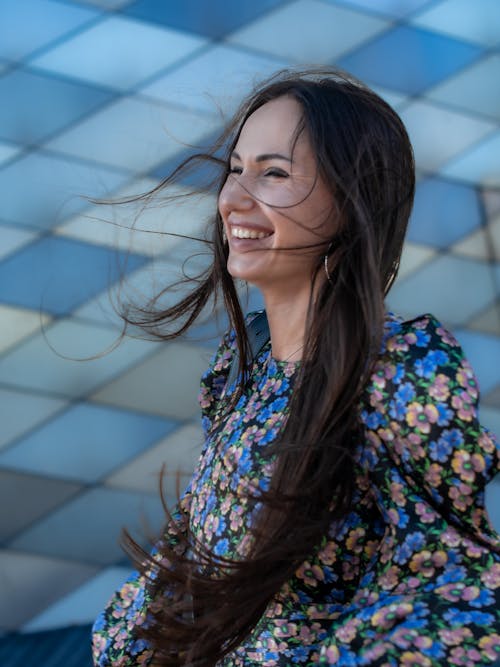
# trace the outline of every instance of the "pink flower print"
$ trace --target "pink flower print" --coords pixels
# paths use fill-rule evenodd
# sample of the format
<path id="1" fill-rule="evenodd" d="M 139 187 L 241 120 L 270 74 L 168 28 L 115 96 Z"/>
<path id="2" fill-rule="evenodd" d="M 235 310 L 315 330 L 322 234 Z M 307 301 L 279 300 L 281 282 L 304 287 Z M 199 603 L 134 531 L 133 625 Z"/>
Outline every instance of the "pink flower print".
<path id="1" fill-rule="evenodd" d="M 457 646 L 462 644 L 466 640 L 472 637 L 472 631 L 467 627 L 461 627 L 453 630 L 447 629 L 443 629 L 439 630 L 439 636 L 442 642 L 448 646 Z"/>
<path id="2" fill-rule="evenodd" d="M 453 500 L 453 504 L 455 508 L 462 512 L 466 511 L 467 508 L 472 504 L 473 500 L 471 493 L 472 490 L 471 487 L 461 482 L 458 486 L 452 486 L 449 491 L 448 496 Z"/>
<path id="3" fill-rule="evenodd" d="M 211 513 L 207 516 L 203 531 L 206 538 L 209 544 L 216 532 L 219 524 L 219 517 Z"/>
<path id="4" fill-rule="evenodd" d="M 367 444 L 368 444 L 372 445 L 374 449 L 379 449 L 381 444 L 381 441 L 379 437 L 375 432 L 371 430 L 367 430 L 366 433 L 366 438 Z"/>
<path id="5" fill-rule="evenodd" d="M 409 426 L 413 428 L 416 428 L 422 433 L 428 434 L 430 432 L 431 424 L 436 423 L 439 416 L 439 412 L 434 404 L 428 404 L 424 406 L 416 402 L 411 402 L 408 407 L 406 416 L 406 420 Z"/>
<path id="6" fill-rule="evenodd" d="M 355 553 L 360 553 L 363 549 L 363 539 L 365 536 L 366 532 L 364 528 L 360 526 L 350 531 L 346 540 L 346 544 L 347 548 Z"/>
<path id="7" fill-rule="evenodd" d="M 398 583 L 400 573 L 400 569 L 396 566 L 392 565 L 387 571 L 378 578 L 378 585 L 380 585 L 382 589 L 386 590 L 390 590 L 394 588 Z"/>
<path id="8" fill-rule="evenodd" d="M 326 648 L 324 646 L 321 651 L 321 656 L 326 657 L 329 665 L 336 664 L 339 658 L 339 651 L 335 645 L 332 645 Z"/>
<path id="9" fill-rule="evenodd" d="M 422 523 L 433 523 L 437 519 L 437 515 L 431 507 L 425 503 L 417 503 L 415 506 L 415 510 L 419 516 Z"/>
<path id="10" fill-rule="evenodd" d="M 495 441 L 491 435 L 488 431 L 482 430 L 478 438 L 478 444 L 480 448 L 489 454 L 493 454 L 496 450 L 496 445 Z"/>
<path id="11" fill-rule="evenodd" d="M 458 347 L 459 343 L 458 342 L 451 332 L 447 331 L 444 327 L 437 327 L 436 332 L 441 338 L 444 343 L 452 347 Z"/>
<path id="12" fill-rule="evenodd" d="M 413 555 L 410 561 L 409 566 L 412 572 L 417 573 L 427 578 L 433 576 L 435 571 L 435 566 L 441 567 L 442 563 L 442 555 L 438 552 L 434 554 L 427 550 L 423 550 Z"/>
<path id="13" fill-rule="evenodd" d="M 220 506 L 220 510 L 222 515 L 226 515 L 228 511 L 230 511 L 233 499 L 232 500 L 231 496 L 226 496 L 222 502 Z"/>
<path id="14" fill-rule="evenodd" d="M 394 351 L 406 351 L 410 348 L 408 344 L 403 337 L 391 337 L 387 342 L 387 349 L 389 352 Z"/>
<path id="15" fill-rule="evenodd" d="M 381 390 L 385 388 L 386 384 L 386 372 L 383 364 L 376 369 L 371 378 L 372 382 L 376 389 Z"/>
<path id="16" fill-rule="evenodd" d="M 460 600 L 464 589 L 464 584 L 460 582 L 443 585 L 436 589 L 436 592 L 442 597 L 451 602 L 455 603 Z"/>
<path id="17" fill-rule="evenodd" d="M 396 365 L 388 363 L 384 367 L 384 374 L 386 378 L 386 379 L 391 380 L 397 375 L 397 370 L 398 370 Z"/>
<path id="18" fill-rule="evenodd" d="M 382 406 L 382 404 L 384 396 L 382 392 L 378 389 L 375 389 L 371 392 L 370 397 L 370 405 L 375 408 L 380 410 Z"/>
<path id="19" fill-rule="evenodd" d="M 113 662 L 114 667 L 126 667 L 130 664 L 129 660 L 129 656 L 126 655 Z"/>
<path id="20" fill-rule="evenodd" d="M 94 656 L 95 657 L 99 656 L 104 650 L 106 646 L 107 642 L 107 638 L 100 633 L 94 632 L 92 639 L 92 644 Z"/>
<path id="21" fill-rule="evenodd" d="M 450 664 L 458 665 L 466 667 L 475 667 L 482 658 L 480 653 L 474 647 L 466 650 L 463 646 L 459 646 L 452 649 L 450 654 L 449 661 Z"/>
<path id="22" fill-rule="evenodd" d="M 477 399 L 479 393 L 477 381 L 472 368 L 468 362 L 464 360 L 461 367 L 457 370 L 456 377 L 459 384 L 466 389 L 468 393 L 472 398 Z"/>
<path id="23" fill-rule="evenodd" d="M 500 587 L 500 563 L 495 563 L 488 569 L 483 571 L 481 575 L 481 580 L 484 585 L 490 589 L 494 590 Z"/>
<path id="24" fill-rule="evenodd" d="M 351 581 L 358 576 L 359 570 L 359 558 L 356 556 L 349 561 L 345 560 L 342 564 L 342 576 L 345 581 Z"/>
<path id="25" fill-rule="evenodd" d="M 115 635 L 114 640 L 114 647 L 117 649 L 122 649 L 129 640 L 130 639 L 127 631 L 125 628 L 121 628 L 119 632 Z"/>
<path id="26" fill-rule="evenodd" d="M 358 628 L 362 623 L 359 619 L 353 618 L 346 622 L 339 628 L 336 630 L 335 635 L 338 640 L 344 643 L 349 643 L 356 637 Z"/>
<path id="27" fill-rule="evenodd" d="M 401 507 L 406 506 L 407 502 L 406 497 L 403 492 L 404 486 L 400 483 L 396 482 L 392 482 L 390 486 L 390 493 L 391 497 L 395 504 Z"/>
<path id="28" fill-rule="evenodd" d="M 417 341 L 418 340 L 416 335 L 414 332 L 410 332 L 404 335 L 404 340 L 410 345 L 414 345 Z"/>
<path id="29" fill-rule="evenodd" d="M 321 563 L 325 565 L 330 566 L 337 560 L 337 556 L 338 544 L 330 540 L 326 542 L 326 543 L 318 553 L 318 559 Z"/>
<path id="30" fill-rule="evenodd" d="M 425 474 L 425 481 L 432 487 L 438 488 L 442 483 L 442 475 L 443 469 L 441 465 L 437 463 L 432 463 L 429 467 Z"/>
<path id="31" fill-rule="evenodd" d="M 370 540 L 366 542 L 364 549 L 364 553 L 366 560 L 369 560 L 378 550 L 380 545 L 378 540 Z"/>
<path id="32" fill-rule="evenodd" d="M 450 547 L 455 548 L 461 544 L 461 538 L 457 531 L 452 526 L 448 526 L 441 534 L 441 539 L 444 544 Z"/>
<path id="33" fill-rule="evenodd" d="M 413 605 L 408 602 L 401 602 L 399 603 L 392 603 L 377 610 L 371 619 L 371 624 L 375 627 L 386 630 L 394 626 L 397 621 L 406 617 L 413 611 Z"/>
<path id="34" fill-rule="evenodd" d="M 419 588 L 421 584 L 420 580 L 416 577 L 409 577 L 408 580 L 408 587 L 411 589 L 415 589 Z"/>
<path id="35" fill-rule="evenodd" d="M 463 540 L 464 546 L 466 546 L 466 552 L 469 557 L 474 558 L 480 558 L 488 555 L 488 550 L 474 543 L 469 540 Z"/>
<path id="36" fill-rule="evenodd" d="M 500 657 L 500 634 L 495 633 L 488 636 L 481 637 L 478 643 L 478 647 L 485 656 L 492 661 Z"/>
<path id="37" fill-rule="evenodd" d="M 457 412 L 459 418 L 465 421 L 470 421 L 476 417 L 476 411 L 475 402 L 468 392 L 464 390 L 458 395 L 454 395 L 451 402 L 452 406 Z"/>
<path id="38" fill-rule="evenodd" d="M 325 572 L 318 564 L 312 565 L 309 561 L 305 561 L 298 569 L 296 572 L 296 576 L 304 581 L 306 585 L 313 587 L 317 587 L 318 583 L 324 580 Z"/>
<path id="39" fill-rule="evenodd" d="M 283 639 L 297 636 L 297 625 L 288 621 L 284 619 L 277 619 L 275 622 L 275 637 Z"/>
<path id="40" fill-rule="evenodd" d="M 411 456 L 415 459 L 423 458 L 427 455 L 421 444 L 422 440 L 421 436 L 417 433 L 413 432 L 410 432 L 407 437 L 405 443 L 405 449 L 410 452 Z"/>
<path id="41" fill-rule="evenodd" d="M 465 482 L 469 483 L 475 480 L 477 472 L 482 472 L 485 467 L 485 461 L 481 454 L 474 454 L 471 456 L 466 450 L 459 450 L 454 453 L 451 464 L 454 471 Z"/>
<path id="42" fill-rule="evenodd" d="M 392 534 L 394 530 L 393 526 L 389 526 L 385 533 L 384 537 L 381 541 L 380 552 L 380 563 L 386 563 L 392 560 L 395 545 L 395 540 L 394 535 L 387 532 L 390 530 Z"/>
<path id="43" fill-rule="evenodd" d="M 462 596 L 461 596 L 463 600 L 470 601 L 474 600 L 480 595 L 480 591 L 479 587 L 475 586 L 468 586 L 463 589 Z"/>
<path id="44" fill-rule="evenodd" d="M 128 609 L 130 603 L 127 603 L 125 606 L 120 604 L 115 607 L 112 612 L 112 617 L 116 619 L 120 619 L 125 617 L 127 613 L 127 607 Z"/>
<path id="45" fill-rule="evenodd" d="M 306 645 L 311 644 L 314 639 L 314 637 L 310 627 L 303 625 L 304 626 L 300 627 L 299 636 L 301 642 Z"/>
<path id="46" fill-rule="evenodd" d="M 444 374 L 438 373 L 433 382 L 428 389 L 429 395 L 438 402 L 446 402 L 449 397 L 450 393 L 449 384 L 450 378 Z"/>
<path id="47" fill-rule="evenodd" d="M 407 649 L 414 644 L 415 639 L 417 635 L 414 630 L 402 627 L 397 629 L 393 632 L 391 632 L 391 640 L 394 644 L 396 646 L 401 649 Z"/>
<path id="48" fill-rule="evenodd" d="M 205 410 L 209 408 L 213 400 L 212 395 L 209 390 L 206 386 L 202 386 L 198 395 L 198 402 L 201 408 Z"/>
<path id="49" fill-rule="evenodd" d="M 427 649 L 431 647 L 433 643 L 433 641 L 430 637 L 424 636 L 417 636 L 415 639 L 414 644 L 416 648 L 423 649 Z"/>
<path id="50" fill-rule="evenodd" d="M 380 439 L 385 442 L 391 442 L 393 441 L 395 437 L 395 433 L 393 429 L 391 428 L 380 428 L 377 432 Z"/>
<path id="51" fill-rule="evenodd" d="M 429 659 L 419 652 L 408 651 L 404 651 L 401 655 L 399 663 L 400 667 L 431 667 L 431 663 Z"/>

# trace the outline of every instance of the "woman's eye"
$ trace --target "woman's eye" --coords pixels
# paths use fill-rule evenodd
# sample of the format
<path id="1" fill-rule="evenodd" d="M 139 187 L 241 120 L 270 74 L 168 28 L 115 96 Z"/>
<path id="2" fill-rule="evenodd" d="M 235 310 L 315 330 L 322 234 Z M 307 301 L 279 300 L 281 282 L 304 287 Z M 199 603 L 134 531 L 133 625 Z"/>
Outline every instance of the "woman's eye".
<path id="1" fill-rule="evenodd" d="M 233 174 L 241 174 L 242 172 L 242 168 L 238 166 L 229 166 L 228 169 L 228 173 Z"/>
<path id="2" fill-rule="evenodd" d="M 290 175 L 288 173 L 280 169 L 274 168 L 265 171 L 264 175 L 266 176 L 270 176 L 280 178 L 286 178 Z"/>

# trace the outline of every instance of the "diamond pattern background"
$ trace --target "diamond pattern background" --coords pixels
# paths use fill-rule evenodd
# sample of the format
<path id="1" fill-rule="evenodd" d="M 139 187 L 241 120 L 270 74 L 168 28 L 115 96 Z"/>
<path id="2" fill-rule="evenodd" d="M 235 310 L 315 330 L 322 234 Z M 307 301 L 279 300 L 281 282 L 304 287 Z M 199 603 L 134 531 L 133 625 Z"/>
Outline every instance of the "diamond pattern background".
<path id="1" fill-rule="evenodd" d="M 167 499 L 174 498 L 177 470 L 184 484 L 194 465 L 201 441 L 196 400 L 197 385 L 224 323 L 208 322 L 182 342 L 160 343 L 128 337 L 117 346 L 121 325 L 113 305 L 130 295 L 144 301 L 177 275 L 184 259 L 199 252 L 200 243 L 164 235 L 168 231 L 198 237 L 215 202 L 211 196 L 164 207 L 96 207 L 86 197 L 117 197 L 151 188 L 191 149 L 209 143 L 251 83 L 284 66 L 320 62 L 342 66 L 375 87 L 402 115 L 414 143 L 420 182 L 399 278 L 389 297 L 389 305 L 404 316 L 431 311 L 455 331 L 480 376 L 485 424 L 500 433 L 500 53 L 500 4 L 495 0 L 259 0 L 240 2 L 193 0 L 166 3 L 153 0 L 3 0 L 0 4 L 0 396 L 0 577 L 0 632 L 42 630 L 90 622 L 128 571 L 117 543 L 122 525 L 143 536 L 161 529 L 162 514 L 157 480 L 163 464 Z M 494 524 L 500 529 L 500 483 L 492 483 L 487 498 Z M 184 269 L 193 276 L 205 264 L 203 256 L 194 256 Z M 249 309 L 259 302 L 250 294 Z"/>

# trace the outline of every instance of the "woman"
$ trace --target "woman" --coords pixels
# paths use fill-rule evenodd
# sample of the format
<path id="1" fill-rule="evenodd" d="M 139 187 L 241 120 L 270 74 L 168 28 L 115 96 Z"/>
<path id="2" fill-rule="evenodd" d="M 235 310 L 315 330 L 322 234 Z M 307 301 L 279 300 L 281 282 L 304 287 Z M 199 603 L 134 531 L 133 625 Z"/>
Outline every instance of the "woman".
<path id="1" fill-rule="evenodd" d="M 358 82 L 330 71 L 280 74 L 259 89 L 242 106 L 233 123 L 213 227 L 214 263 L 196 289 L 175 307 L 152 316 L 152 323 L 183 322 L 167 339 L 186 329 L 213 293 L 221 290 L 234 327 L 224 338 L 203 380 L 200 398 L 206 442 L 190 486 L 169 519 L 166 532 L 150 557 L 128 538 L 126 545 L 138 568 L 94 624 L 95 665 L 389 665 L 489 664 L 500 652 L 498 604 L 494 596 L 500 584 L 500 541 L 489 524 L 484 507 L 484 486 L 498 468 L 498 450 L 493 439 L 477 422 L 477 384 L 457 342 L 430 314 L 406 322 L 384 311 L 384 297 L 395 279 L 414 192 L 414 167 L 410 141 L 398 116 L 384 101 Z M 242 278 L 262 290 L 271 340 L 251 351 L 248 338 L 264 326 L 255 312 L 244 320 L 232 280 Z"/>

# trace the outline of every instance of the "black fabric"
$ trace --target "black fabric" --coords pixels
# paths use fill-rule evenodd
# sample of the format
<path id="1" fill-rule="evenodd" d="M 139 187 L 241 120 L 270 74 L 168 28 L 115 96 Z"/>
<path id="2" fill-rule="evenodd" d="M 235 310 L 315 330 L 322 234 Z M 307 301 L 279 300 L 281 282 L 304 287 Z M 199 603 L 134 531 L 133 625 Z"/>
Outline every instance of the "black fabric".
<path id="1" fill-rule="evenodd" d="M 251 321 L 247 328 L 247 334 L 250 346 L 250 357 L 247 361 L 247 366 L 250 366 L 252 362 L 270 338 L 270 332 L 266 312 L 262 311 Z M 233 359 L 227 382 L 227 388 L 237 379 L 239 362 L 239 356 L 237 353 Z"/>

